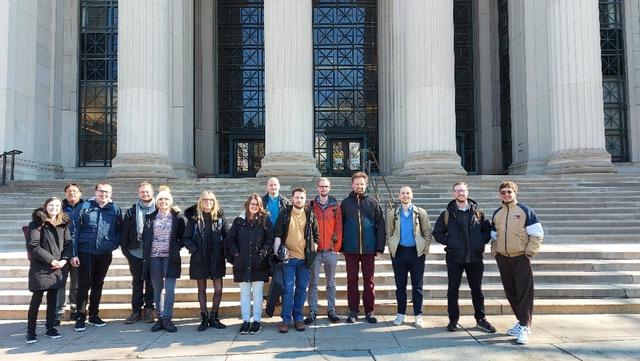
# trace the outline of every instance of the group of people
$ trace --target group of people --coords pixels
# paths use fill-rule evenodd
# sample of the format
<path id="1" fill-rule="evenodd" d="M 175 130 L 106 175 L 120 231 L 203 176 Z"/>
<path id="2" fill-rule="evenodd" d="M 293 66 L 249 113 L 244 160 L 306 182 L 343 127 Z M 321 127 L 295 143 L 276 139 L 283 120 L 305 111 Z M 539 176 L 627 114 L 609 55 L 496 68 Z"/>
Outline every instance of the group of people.
<path id="1" fill-rule="evenodd" d="M 119 245 L 128 262 L 132 278 L 131 313 L 124 323 L 152 322 L 151 331 L 178 331 L 172 321 L 176 282 L 181 276 L 180 248 L 185 247 L 190 254 L 189 277 L 196 280 L 201 321 L 196 330 L 227 327 L 220 321 L 219 312 L 227 261 L 233 265 L 233 281 L 239 284 L 242 323 L 239 334 L 260 333 L 265 283 L 272 278 L 267 309 L 274 298 L 281 299 L 281 323 L 277 330 L 286 334 L 291 327 L 303 332 L 318 317 L 318 288 L 320 272 L 325 272 L 328 321 L 336 323 L 342 321 L 336 310 L 335 277 L 339 253 L 343 254 L 346 265 L 348 313 L 345 322 L 354 323 L 360 316 L 359 274 L 362 270 L 364 318 L 367 323 L 375 323 L 375 261 L 388 247 L 395 277 L 397 310 L 393 325 L 402 325 L 406 319 L 408 277 L 411 278 L 413 312 L 417 329 L 424 326 L 422 314 L 425 261 L 432 239 L 445 245 L 448 285 L 449 331 L 457 331 L 459 315 L 458 297 L 463 271 L 467 275 L 478 328 L 493 334 L 497 330 L 486 320 L 482 287 L 484 248 L 489 241 L 498 266 L 507 298 L 518 321 L 508 332 L 521 344 L 527 343 L 533 308 L 533 281 L 531 263 L 542 241 L 543 231 L 534 211 L 516 200 L 518 185 L 511 181 L 500 183 L 499 190 L 502 203 L 489 220 L 469 196 L 468 184 L 461 182 L 453 184 L 453 199 L 439 216 L 432 230 L 426 210 L 413 204 L 413 190 L 406 185 L 399 189 L 400 205 L 384 214 L 377 200 L 367 194 L 368 176 L 360 171 L 351 177 L 352 192 L 340 202 L 330 194 L 330 180 L 322 176 L 317 183 L 317 195 L 311 199 L 302 187 L 294 188 L 289 199 L 281 194 L 278 178 L 269 178 L 266 195 L 251 194 L 244 203 L 244 211 L 228 225 L 225 215 L 213 192 L 208 190 L 201 193 L 196 204 L 182 212 L 174 203 L 170 188 L 162 185 L 154 196 L 154 187 L 146 181 L 138 185 L 138 201 L 124 212 L 111 200 L 112 188 L 107 182 L 95 185 L 95 197 L 83 201 L 81 186 L 72 182 L 65 187 L 65 199 L 51 198 L 33 212 L 28 245 L 30 253 L 29 288 L 33 293 L 28 314 L 27 343 L 36 342 L 36 318 L 43 295 L 47 292 L 46 335 L 53 338 L 61 337 L 56 328 L 64 308 L 67 278 L 70 282 L 69 302 L 76 332 L 85 331 L 87 323 L 99 327 L 107 325 L 98 315 L 105 277 L 112 261 L 112 253 Z M 210 278 L 213 284 L 213 297 L 210 312 L 207 307 L 207 283 Z M 305 299 L 308 303 L 308 314 L 303 314 Z"/>

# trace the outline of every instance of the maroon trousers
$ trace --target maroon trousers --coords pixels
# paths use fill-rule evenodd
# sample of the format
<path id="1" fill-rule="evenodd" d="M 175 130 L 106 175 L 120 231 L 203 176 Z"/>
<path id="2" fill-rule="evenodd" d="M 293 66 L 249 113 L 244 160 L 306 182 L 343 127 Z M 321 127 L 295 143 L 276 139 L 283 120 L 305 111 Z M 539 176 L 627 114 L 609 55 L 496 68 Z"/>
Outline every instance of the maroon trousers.
<path id="1" fill-rule="evenodd" d="M 344 254 L 346 263 L 347 279 L 347 287 L 348 307 L 351 312 L 358 313 L 359 311 L 360 295 L 358 287 L 358 279 L 360 266 L 362 269 L 363 281 L 364 285 L 363 300 L 365 314 L 373 312 L 375 307 L 375 293 L 374 288 L 375 284 L 374 279 L 375 254 Z"/>

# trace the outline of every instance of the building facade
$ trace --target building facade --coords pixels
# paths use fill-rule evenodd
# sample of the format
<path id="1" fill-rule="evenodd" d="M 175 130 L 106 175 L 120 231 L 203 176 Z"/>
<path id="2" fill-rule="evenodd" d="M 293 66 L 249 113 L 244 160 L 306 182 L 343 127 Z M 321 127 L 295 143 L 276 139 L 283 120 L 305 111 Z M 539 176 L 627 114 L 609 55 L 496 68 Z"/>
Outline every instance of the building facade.
<path id="1" fill-rule="evenodd" d="M 640 0 L 94 0 L 0 0 L 0 151 L 22 150 L 16 158 L 16 176 L 23 179 L 67 177 L 163 177 L 297 175 L 346 176 L 370 164 L 374 172 L 402 175 L 475 174 L 546 174 L 639 172 L 640 149 Z"/>

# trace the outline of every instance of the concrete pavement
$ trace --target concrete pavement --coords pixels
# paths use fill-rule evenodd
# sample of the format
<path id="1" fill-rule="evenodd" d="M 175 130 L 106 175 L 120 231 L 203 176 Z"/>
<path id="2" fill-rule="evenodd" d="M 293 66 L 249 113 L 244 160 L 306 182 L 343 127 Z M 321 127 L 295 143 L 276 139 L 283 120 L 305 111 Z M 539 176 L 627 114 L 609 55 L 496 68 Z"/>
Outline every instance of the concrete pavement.
<path id="1" fill-rule="evenodd" d="M 417 360 L 513 360 L 515 356 L 520 360 L 640 360 L 640 314 L 536 315 L 528 346 L 516 345 L 513 338 L 504 334 L 515 321 L 513 316 L 491 316 L 487 319 L 499 329 L 497 334 L 486 334 L 475 327 L 475 322 L 471 316 L 462 317 L 460 332 L 446 332 L 447 317 L 425 316 L 425 329 L 414 329 L 412 316 L 404 326 L 392 326 L 393 316 L 378 316 L 379 324 L 372 325 L 360 322 L 353 324 L 330 324 L 325 317 L 320 317 L 315 325 L 302 332 L 292 329 L 285 335 L 277 333 L 278 317 L 263 319 L 263 330 L 257 335 L 238 335 L 240 319 L 223 319 L 229 327 L 224 330 L 209 329 L 203 332 L 196 332 L 197 319 L 183 319 L 175 321 L 179 330 L 176 334 L 150 332 L 151 324 L 125 325 L 122 320 L 109 320 L 106 327 L 98 328 L 88 325 L 86 332 L 75 333 L 71 322 L 65 322 L 58 328 L 63 338 L 52 340 L 43 335 L 44 329 L 41 322 L 38 328 L 38 342 L 30 345 L 25 344 L 26 322 L 6 321 L 0 322 L 0 356 L 2 360 L 92 360 L 137 359 L 226 360 L 278 360 L 282 359 L 317 360 L 385 360 L 394 361 Z"/>

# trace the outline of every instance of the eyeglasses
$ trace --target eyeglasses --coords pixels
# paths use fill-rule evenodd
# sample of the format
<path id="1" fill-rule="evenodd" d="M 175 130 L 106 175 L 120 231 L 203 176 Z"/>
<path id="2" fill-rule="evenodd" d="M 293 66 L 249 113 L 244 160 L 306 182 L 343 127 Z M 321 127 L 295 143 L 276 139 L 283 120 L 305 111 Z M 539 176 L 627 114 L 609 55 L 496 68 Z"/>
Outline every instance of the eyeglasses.
<path id="1" fill-rule="evenodd" d="M 506 190 L 504 191 L 500 191 L 500 194 L 503 195 L 515 193 L 514 191 L 510 190 Z"/>
<path id="2" fill-rule="evenodd" d="M 463 193 L 468 191 L 465 189 L 454 189 L 453 192 L 456 193 Z"/>
<path id="3" fill-rule="evenodd" d="M 96 192 L 106 194 L 112 193 L 112 191 L 111 190 L 97 189 Z"/>
<path id="4" fill-rule="evenodd" d="M 201 200 L 204 202 L 215 202 L 215 200 L 210 198 L 205 198 Z"/>
<path id="5" fill-rule="evenodd" d="M 260 206 L 256 203 L 250 203 L 249 206 L 253 206 L 257 207 Z"/>
<path id="6" fill-rule="evenodd" d="M 318 185 L 319 188 L 330 188 L 330 186 L 326 185 L 328 186 Z"/>

